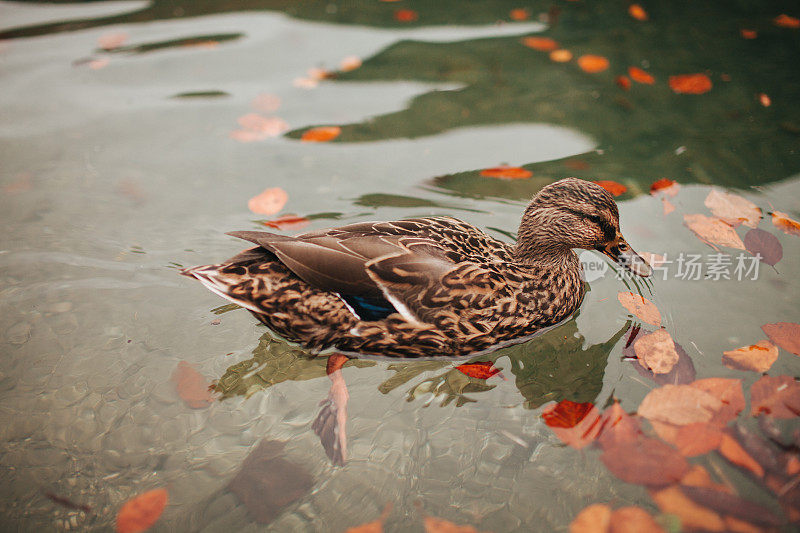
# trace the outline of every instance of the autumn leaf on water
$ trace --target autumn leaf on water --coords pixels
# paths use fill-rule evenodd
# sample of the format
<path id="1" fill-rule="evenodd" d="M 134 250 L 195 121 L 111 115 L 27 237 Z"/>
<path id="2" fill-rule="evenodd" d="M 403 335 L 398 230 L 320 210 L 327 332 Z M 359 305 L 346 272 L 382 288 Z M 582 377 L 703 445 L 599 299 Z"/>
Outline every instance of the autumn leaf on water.
<path id="1" fill-rule="evenodd" d="M 532 177 L 533 173 L 527 169 L 506 165 L 499 165 L 501 166 L 484 169 L 480 171 L 480 175 L 486 177 L 506 179 L 526 179 Z"/>
<path id="2" fill-rule="evenodd" d="M 101 35 L 98 39 L 98 45 L 101 49 L 109 51 L 120 47 L 125 44 L 128 38 L 128 34 L 123 32 L 118 32 L 114 33 L 108 33 Z"/>
<path id="3" fill-rule="evenodd" d="M 185 361 L 180 361 L 172 375 L 171 379 L 175 386 L 181 398 L 188 407 L 195 409 L 199 409 L 207 407 L 213 402 L 213 397 L 209 389 L 209 385 L 206 379 L 189 364 Z"/>
<path id="4" fill-rule="evenodd" d="M 424 516 L 423 521 L 426 533 L 482 533 L 474 527 L 467 525 L 459 525 L 441 518 L 429 516 Z"/>
<path id="5" fill-rule="evenodd" d="M 782 246 L 777 238 L 769 232 L 757 228 L 749 230 L 746 234 L 743 241 L 746 249 L 753 255 L 760 255 L 760 260 L 767 264 L 774 266 L 783 258 L 783 250 Z"/>
<path id="6" fill-rule="evenodd" d="M 495 375 L 500 373 L 500 370 L 495 367 L 492 362 L 488 361 L 482 361 L 484 362 L 466 363 L 458 366 L 455 368 L 467 376 L 479 379 L 487 379 Z"/>
<path id="7" fill-rule="evenodd" d="M 666 195 L 674 197 L 677 193 L 680 187 L 678 183 L 673 180 L 666 178 L 661 178 L 653 183 L 650 188 L 650 194 L 664 193 Z"/>
<path id="8" fill-rule="evenodd" d="M 733 464 L 744 468 L 752 473 L 757 477 L 761 478 L 764 474 L 764 468 L 728 433 L 724 433 L 719 446 L 720 454 Z"/>
<path id="9" fill-rule="evenodd" d="M 587 54 L 578 58 L 577 62 L 579 67 L 587 73 L 597 73 L 605 71 L 609 68 L 609 62 L 607 58 L 597 55 Z"/>
<path id="10" fill-rule="evenodd" d="M 250 113 L 239 117 L 238 122 L 242 129 L 232 131 L 229 137 L 241 142 L 251 142 L 263 140 L 270 137 L 275 137 L 280 135 L 289 129 L 289 125 L 283 120 L 277 117 L 265 117 L 256 113 Z"/>
<path id="11" fill-rule="evenodd" d="M 563 63 L 571 61 L 573 57 L 573 53 L 568 50 L 564 49 L 558 49 L 550 52 L 549 57 L 551 61 L 559 63 Z"/>
<path id="12" fill-rule="evenodd" d="M 775 226 L 783 231 L 784 233 L 792 235 L 800 236 L 800 223 L 793 219 L 787 214 L 779 211 L 774 211 L 772 214 L 772 221 Z"/>
<path id="13" fill-rule="evenodd" d="M 251 198 L 248 202 L 248 208 L 253 212 L 257 214 L 272 215 L 278 213 L 288 201 L 288 195 L 282 188 L 268 188 L 258 195 Z"/>
<path id="14" fill-rule="evenodd" d="M 600 504 L 593 504 L 583 509 L 573 520 L 570 524 L 569 529 L 569 533 L 604 533 L 608 531 L 610 523 L 612 511 L 608 505 Z"/>
<path id="15" fill-rule="evenodd" d="M 139 495 L 127 501 L 120 510 L 117 516 L 116 525 L 116 529 L 118 533 L 137 533 L 145 531 L 154 525 L 161 515 L 168 501 L 168 495 L 167 490 L 162 488 L 149 491 Z"/>
<path id="16" fill-rule="evenodd" d="M 347 72 L 358 69 L 362 66 L 362 60 L 357 56 L 352 56 L 352 55 L 344 58 L 340 61 L 339 68 L 342 72 Z"/>
<path id="17" fill-rule="evenodd" d="M 610 180 L 598 180 L 592 182 L 599 185 L 614 196 L 619 196 L 623 194 L 627 191 L 627 187 L 617 182 Z"/>
<path id="18" fill-rule="evenodd" d="M 634 442 L 642 433 L 640 423 L 638 417 L 630 415 L 623 409 L 617 400 L 612 405 L 606 408 L 601 417 L 600 432 L 596 439 L 601 448 L 613 446 L 617 444 Z"/>
<path id="19" fill-rule="evenodd" d="M 793 377 L 784 375 L 775 377 L 764 375 L 751 386 L 751 415 L 756 416 L 764 414 L 777 418 L 787 419 L 797 417 L 800 413 L 800 385 Z"/>
<path id="20" fill-rule="evenodd" d="M 742 38 L 749 40 L 756 39 L 758 34 L 756 30 L 748 29 L 744 29 L 744 28 L 740 30 L 740 34 Z"/>
<path id="21" fill-rule="evenodd" d="M 569 533 L 634 533 L 638 532 L 663 533 L 663 529 L 652 517 L 649 513 L 640 507 L 632 506 L 625 507 L 612 511 L 608 505 L 600 504 L 593 504 L 583 509 L 570 524 Z"/>
<path id="22" fill-rule="evenodd" d="M 399 9 L 394 12 L 394 19 L 399 22 L 405 22 L 403 23 L 412 22 L 418 20 L 419 16 L 417 12 L 413 10 L 409 9 Z"/>
<path id="23" fill-rule="evenodd" d="M 702 241 L 716 249 L 716 245 L 724 246 L 744 250 L 745 248 L 744 243 L 732 227 L 728 224 L 720 219 L 699 214 L 688 214 L 684 216 L 684 224 Z"/>
<path id="24" fill-rule="evenodd" d="M 689 385 L 665 385 L 649 392 L 640 405 L 637 411 L 639 415 L 651 420 L 677 425 L 685 425 L 700 422 L 709 422 L 713 419 L 716 412 L 723 408 L 721 401 L 709 393 Z"/>
<path id="25" fill-rule="evenodd" d="M 541 415 L 545 423 L 562 442 L 574 448 L 579 449 L 589 445 L 599 434 L 601 427 L 599 410 L 591 403 L 578 403 L 567 400 L 563 400 L 545 408 Z"/>
<path id="26" fill-rule="evenodd" d="M 767 340 L 762 340 L 753 345 L 743 347 L 733 350 L 723 352 L 722 362 L 726 367 L 737 370 L 761 372 L 766 372 L 778 358 L 779 354 L 777 347 Z"/>
<path id="27" fill-rule="evenodd" d="M 341 128 L 337 126 L 329 126 L 325 127 L 318 127 L 307 130 L 301 135 L 301 141 L 306 142 L 327 142 L 332 140 L 339 136 L 341 132 Z"/>
<path id="28" fill-rule="evenodd" d="M 668 200 L 666 196 L 661 196 L 663 215 L 665 216 L 669 214 L 675 210 L 675 206 Z"/>
<path id="29" fill-rule="evenodd" d="M 390 514 L 393 506 L 390 502 L 385 507 L 381 515 L 377 520 L 354 527 L 348 528 L 345 533 L 383 533 L 383 524 Z"/>
<path id="30" fill-rule="evenodd" d="M 759 103 L 764 107 L 770 107 L 771 105 L 771 99 L 767 94 L 763 93 L 759 93 L 757 96 Z"/>
<path id="31" fill-rule="evenodd" d="M 773 22 L 776 26 L 781 27 L 795 29 L 800 28 L 800 19 L 786 14 L 781 14 L 774 18 Z"/>
<path id="32" fill-rule="evenodd" d="M 603 448 L 601 459 L 610 472 L 620 479 L 629 483 L 650 486 L 663 486 L 676 482 L 682 478 L 689 469 L 689 465 L 685 458 L 679 454 L 677 450 L 662 441 L 657 439 L 639 435 L 635 440 L 627 442 L 617 442 Z"/>
<path id="33" fill-rule="evenodd" d="M 634 344 L 634 349 L 637 357 L 644 367 L 656 374 L 669 374 L 678 362 L 679 356 L 672 338 L 668 332 L 663 329 L 659 329 L 636 340 Z"/>
<path id="34" fill-rule="evenodd" d="M 700 73 L 677 75 L 669 77 L 669 86 L 675 93 L 682 94 L 691 94 L 698 95 L 706 93 L 712 89 L 712 83 L 710 79 L 706 74 Z"/>
<path id="35" fill-rule="evenodd" d="M 762 329 L 772 342 L 787 351 L 796 355 L 800 355 L 800 324 L 784 322 L 762 325 Z"/>
<path id="36" fill-rule="evenodd" d="M 310 224 L 310 220 L 304 217 L 293 215 L 284 215 L 275 219 L 261 222 L 264 226 L 285 231 L 293 231 L 301 229 L 309 225 Z"/>
<path id="37" fill-rule="evenodd" d="M 723 191 L 712 189 L 707 196 L 704 203 L 711 211 L 715 215 L 720 219 L 734 227 L 743 224 L 749 227 L 753 228 L 757 227 L 762 216 L 761 209 L 753 203 L 746 199 L 738 195 Z"/>
<path id="38" fill-rule="evenodd" d="M 515 8 L 510 11 L 509 16 L 512 20 L 519 21 L 527 20 L 530 16 L 529 10 L 524 8 Z"/>
<path id="39" fill-rule="evenodd" d="M 534 36 L 532 37 L 525 37 L 521 41 L 524 46 L 540 51 L 552 51 L 559 48 L 559 44 L 554 39 L 546 37 L 540 37 Z"/>
<path id="40" fill-rule="evenodd" d="M 661 439 L 671 444 L 685 457 L 694 457 L 708 453 L 718 448 L 722 440 L 723 433 L 719 426 L 706 422 L 698 422 L 681 426 L 655 421 L 650 421 L 653 428 Z"/>
<path id="41" fill-rule="evenodd" d="M 634 315 L 646 323 L 656 326 L 661 326 L 661 316 L 657 307 L 649 300 L 640 295 L 629 292 L 618 292 L 618 302 Z"/>
<path id="42" fill-rule="evenodd" d="M 641 21 L 645 21 L 649 18 L 647 13 L 641 5 L 637 4 L 631 4 L 628 9 L 629 15 L 635 19 Z"/>
<path id="43" fill-rule="evenodd" d="M 651 74 L 644 70 L 640 68 L 631 65 L 628 69 L 628 73 L 631 79 L 639 83 L 643 84 L 647 84 L 651 85 L 655 83 L 655 78 Z"/>
<path id="44" fill-rule="evenodd" d="M 631 82 L 629 78 L 623 75 L 622 75 L 615 77 L 615 84 L 624 90 L 629 90 L 631 86 Z"/>
<path id="45" fill-rule="evenodd" d="M 672 514 L 678 516 L 683 530 L 725 531 L 726 526 L 719 514 L 694 502 L 684 494 L 678 485 L 674 485 L 652 493 L 652 498 L 661 511 L 666 514 Z"/>

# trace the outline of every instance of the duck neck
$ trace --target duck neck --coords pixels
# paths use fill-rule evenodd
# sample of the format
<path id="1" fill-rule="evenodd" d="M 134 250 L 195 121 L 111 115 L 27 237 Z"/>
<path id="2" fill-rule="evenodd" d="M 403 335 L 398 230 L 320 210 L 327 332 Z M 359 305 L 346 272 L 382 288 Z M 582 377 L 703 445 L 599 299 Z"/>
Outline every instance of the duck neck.
<path id="1" fill-rule="evenodd" d="M 551 269 L 579 270 L 579 263 L 569 241 L 573 232 L 556 213 L 549 209 L 537 209 L 533 204 L 528 207 L 518 230 L 518 240 L 514 250 L 515 261 L 519 263 Z"/>

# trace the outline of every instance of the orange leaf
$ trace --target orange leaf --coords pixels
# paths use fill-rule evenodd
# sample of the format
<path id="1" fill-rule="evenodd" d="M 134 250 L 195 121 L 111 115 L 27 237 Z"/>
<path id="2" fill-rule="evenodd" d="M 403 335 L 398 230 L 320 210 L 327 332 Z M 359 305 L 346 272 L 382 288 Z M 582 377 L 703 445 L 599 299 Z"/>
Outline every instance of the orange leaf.
<path id="1" fill-rule="evenodd" d="M 562 63 L 568 62 L 572 60 L 573 54 L 569 50 L 563 49 L 558 49 L 550 52 L 549 57 L 553 62 Z"/>
<path id="2" fill-rule="evenodd" d="M 684 224 L 702 241 L 716 249 L 715 244 L 728 247 L 745 250 L 745 246 L 741 239 L 732 227 L 728 224 L 720 219 L 699 214 L 688 214 L 684 216 Z"/>
<path id="3" fill-rule="evenodd" d="M 640 295 L 629 292 L 618 292 L 618 301 L 629 311 L 634 315 L 646 323 L 656 326 L 660 326 L 661 322 L 661 316 L 657 307 L 649 300 Z"/>
<path id="4" fill-rule="evenodd" d="M 742 38 L 750 40 L 758 38 L 757 37 L 757 30 L 745 29 L 744 28 L 739 31 L 742 37 Z"/>
<path id="5" fill-rule="evenodd" d="M 505 165 L 499 165 L 501 166 L 484 169 L 480 171 L 480 175 L 485 177 L 509 179 L 525 179 L 529 178 L 533 175 L 531 171 L 523 168 Z"/>
<path id="6" fill-rule="evenodd" d="M 689 472 L 680 480 L 680 485 L 707 488 L 726 493 L 732 493 L 732 490 L 727 486 L 713 481 L 708 472 L 703 466 L 695 464 L 691 468 Z"/>
<path id="7" fill-rule="evenodd" d="M 607 532 L 609 527 L 612 513 L 611 509 L 608 505 L 600 504 L 593 504 L 583 509 L 573 520 L 570 524 L 569 529 L 569 533 L 603 533 Z"/>
<path id="8" fill-rule="evenodd" d="M 629 77 L 635 81 L 639 83 L 646 84 L 651 84 L 651 85 L 655 83 L 655 78 L 651 74 L 644 70 L 634 66 L 628 68 Z"/>
<path id="9" fill-rule="evenodd" d="M 484 362 L 466 363 L 458 366 L 455 368 L 467 376 L 479 379 L 488 379 L 501 371 L 495 367 L 491 361 L 486 361 Z"/>
<path id="10" fill-rule="evenodd" d="M 194 409 L 198 409 L 208 407 L 213 401 L 213 397 L 209 389 L 208 383 L 204 377 L 185 361 L 180 361 L 177 366 L 171 377 L 181 398 L 187 406 Z"/>
<path id="11" fill-rule="evenodd" d="M 677 182 L 667 178 L 661 178 L 653 183 L 650 188 L 650 193 L 654 194 L 658 192 L 662 192 L 670 196 L 675 196 L 679 190 L 680 186 Z"/>
<path id="12" fill-rule="evenodd" d="M 693 382 L 689 385 L 703 391 L 713 396 L 721 402 L 721 406 L 713 416 L 711 422 L 721 427 L 727 425 L 730 421 L 734 420 L 745 407 L 745 401 L 740 379 L 722 378 L 705 378 Z"/>
<path id="13" fill-rule="evenodd" d="M 459 525 L 441 518 L 426 516 L 423 520 L 426 533 L 480 533 L 478 530 L 471 526 L 467 525 Z"/>
<path id="14" fill-rule="evenodd" d="M 733 464 L 737 465 L 746 469 L 753 473 L 757 477 L 762 478 L 764 474 L 763 467 L 749 455 L 733 437 L 725 433 L 722 438 L 719 448 L 720 454 Z"/>
<path id="15" fill-rule="evenodd" d="M 522 44 L 530 48 L 540 51 L 550 51 L 555 50 L 560 46 L 554 39 L 546 37 L 533 37 L 526 37 L 522 39 Z"/>
<path id="16" fill-rule="evenodd" d="M 723 406 L 722 402 L 711 394 L 690 385 L 673 385 L 669 384 L 650 391 L 639 406 L 638 414 L 650 420 L 654 420 L 675 425 L 685 425 L 700 422 L 710 422 L 714 416 Z"/>
<path id="17" fill-rule="evenodd" d="M 764 107 L 768 107 L 771 106 L 771 100 L 769 96 L 767 94 L 763 93 L 759 93 L 758 96 L 759 103 Z"/>
<path id="18" fill-rule="evenodd" d="M 615 77 L 615 84 L 624 90 L 629 90 L 631 86 L 631 82 L 629 78 L 625 76 L 622 75 Z"/>
<path id="19" fill-rule="evenodd" d="M 712 86 L 712 82 L 708 76 L 702 73 L 694 73 L 696 74 L 677 75 L 669 77 L 669 86 L 675 93 L 684 94 L 703 94 L 711 90 Z"/>
<path id="20" fill-rule="evenodd" d="M 117 517 L 116 526 L 117 533 L 136 533 L 144 531 L 153 526 L 162 513 L 168 501 L 168 494 L 166 489 L 155 489 L 137 496 L 127 501 L 120 510 Z"/>
<path id="21" fill-rule="evenodd" d="M 616 510 L 611 514 L 610 529 L 610 533 L 637 533 L 641 532 L 658 533 L 663 533 L 664 529 L 658 524 L 648 512 L 641 508 L 636 506 L 628 506 Z"/>
<path id="22" fill-rule="evenodd" d="M 776 26 L 795 29 L 800 28 L 800 19 L 784 14 L 782 14 L 773 19 L 773 22 Z"/>
<path id="23" fill-rule="evenodd" d="M 680 519 L 683 530 L 698 529 L 708 531 L 720 532 L 725 530 L 725 525 L 720 516 L 713 511 L 697 504 L 687 497 L 678 486 L 675 485 L 651 494 L 653 499 L 661 511 L 665 513 L 677 515 Z"/>
<path id="24" fill-rule="evenodd" d="M 341 132 L 341 128 L 337 126 L 329 126 L 325 127 L 318 127 L 307 130 L 301 135 L 301 141 L 308 142 L 327 142 L 332 140 L 339 136 Z"/>
<path id="25" fill-rule="evenodd" d="M 767 334 L 771 341 L 787 351 L 796 355 L 800 355 L 800 325 L 795 323 L 784 322 L 762 325 L 762 330 Z"/>
<path id="26" fill-rule="evenodd" d="M 412 22 L 418 20 L 418 14 L 416 11 L 409 9 L 399 9 L 394 12 L 394 19 L 400 22 Z"/>
<path id="27" fill-rule="evenodd" d="M 346 72 L 354 70 L 360 68 L 363 64 L 361 59 L 357 56 L 347 56 L 340 61 L 339 67 L 341 71 Z"/>
<path id="28" fill-rule="evenodd" d="M 756 416 L 764 414 L 777 418 L 785 419 L 794 418 L 800 414 L 800 386 L 794 378 L 785 375 L 774 377 L 764 375 L 751 386 L 751 415 Z"/>
<path id="29" fill-rule="evenodd" d="M 576 403 L 565 399 L 558 403 L 545 408 L 542 413 L 545 424 L 549 426 L 555 435 L 566 444 L 577 449 L 583 448 L 590 444 L 598 435 L 602 425 L 600 421 L 600 413 L 592 403 Z"/>
<path id="30" fill-rule="evenodd" d="M 659 329 L 636 340 L 634 344 L 634 350 L 639 360 L 643 366 L 655 374 L 669 374 L 679 361 L 679 355 L 677 351 L 673 340 L 667 331 L 663 329 Z"/>
<path id="31" fill-rule="evenodd" d="M 386 519 L 390 515 L 393 506 L 390 502 L 385 507 L 381 515 L 377 520 L 354 527 L 348 528 L 345 533 L 383 533 L 383 525 Z"/>
<path id="32" fill-rule="evenodd" d="M 512 20 L 519 21 L 526 20 L 530 17 L 530 13 L 528 9 L 522 8 L 516 8 L 511 10 L 509 15 Z"/>
<path id="33" fill-rule="evenodd" d="M 631 4 L 628 9 L 629 15 L 635 19 L 640 21 L 644 21 L 648 20 L 648 14 L 641 5 L 637 4 Z"/>
<path id="34" fill-rule="evenodd" d="M 264 226 L 285 231 L 294 230 L 298 230 L 310 224 L 310 220 L 304 217 L 293 215 L 284 215 L 275 219 L 261 222 Z"/>
<path id="35" fill-rule="evenodd" d="M 714 215 L 734 227 L 743 224 L 754 229 L 757 226 L 762 216 L 761 209 L 748 200 L 738 195 L 723 191 L 712 189 L 709 193 L 704 202 Z"/>
<path id="36" fill-rule="evenodd" d="M 268 188 L 258 195 L 251 198 L 248 202 L 248 208 L 253 212 L 258 214 L 271 215 L 280 211 L 288 201 L 288 195 L 282 188 Z"/>
<path id="37" fill-rule="evenodd" d="M 597 55 L 584 55 L 579 57 L 577 61 L 580 68 L 588 73 L 598 73 L 606 70 L 609 66 L 609 61 L 605 57 Z"/>
<path id="38" fill-rule="evenodd" d="M 777 347 L 767 340 L 763 340 L 753 345 L 742 347 L 735 350 L 727 351 L 723 352 L 723 363 L 726 367 L 738 370 L 753 371 L 762 373 L 767 371 L 777 359 L 779 355 Z"/>
<path id="39" fill-rule="evenodd" d="M 679 426 L 653 421 L 652 425 L 659 437 L 673 445 L 684 457 L 692 457 L 705 454 L 718 448 L 723 434 L 719 427 L 705 422 L 700 422 Z"/>
<path id="40" fill-rule="evenodd" d="M 611 180 L 598 180 L 592 182 L 602 187 L 614 196 L 619 196 L 626 192 L 627 188 L 626 186 Z"/>
<path id="41" fill-rule="evenodd" d="M 784 233 L 792 235 L 800 236 L 800 223 L 789 217 L 786 213 L 776 211 L 772 213 L 772 221 L 775 226 L 783 231 Z"/>

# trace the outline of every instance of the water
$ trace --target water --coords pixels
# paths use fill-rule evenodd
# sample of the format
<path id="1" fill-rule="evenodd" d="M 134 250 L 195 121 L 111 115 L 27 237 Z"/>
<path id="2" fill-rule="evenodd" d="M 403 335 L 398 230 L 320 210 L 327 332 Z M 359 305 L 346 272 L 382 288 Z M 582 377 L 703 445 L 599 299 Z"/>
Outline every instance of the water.
<path id="1" fill-rule="evenodd" d="M 646 491 L 613 478 L 593 452 L 563 446 L 539 417 L 543 404 L 564 399 L 604 405 L 613 397 L 633 412 L 653 385 L 621 357 L 630 316 L 615 300 L 624 285 L 609 273 L 594 281 L 577 318 L 544 336 L 491 356 L 506 379 L 469 380 L 450 362 L 356 361 L 342 370 L 349 390 L 348 464 L 334 468 L 310 427 L 330 386 L 323 361 L 277 340 L 244 311 L 213 313 L 224 301 L 177 274 L 177 268 L 221 260 L 242 248 L 224 231 L 258 228 L 246 200 L 268 187 L 282 187 L 290 196 L 284 211 L 310 217 L 309 230 L 352 221 L 449 214 L 472 222 L 500 238 L 515 231 L 527 199 L 546 183 L 569 175 L 622 182 L 629 191 L 619 199 L 623 231 L 635 249 L 663 254 L 714 253 L 683 226 L 683 213 L 709 213 L 702 203 L 712 185 L 729 188 L 764 208 L 800 217 L 799 77 L 795 64 L 800 32 L 771 25 L 771 18 L 795 6 L 679 2 L 649 7 L 651 22 L 634 22 L 618 4 L 530 4 L 530 21 L 500 23 L 518 3 L 495 1 L 465 8 L 461 2 L 364 2 L 301 4 L 265 1 L 233 2 L 99 2 L 46 4 L 0 1 L 0 155 L 0 263 L 1 421 L 0 511 L 6 530 L 109 529 L 123 501 L 148 489 L 167 486 L 171 502 L 153 530 L 259 530 L 259 526 L 227 485 L 261 439 L 287 441 L 281 456 L 310 475 L 314 488 L 279 512 L 269 528 L 276 531 L 338 531 L 376 519 L 387 502 L 395 505 L 386 525 L 388 531 L 422 530 L 420 512 L 494 531 L 563 530 L 584 506 L 598 502 L 637 505 L 658 514 Z M 774 229 L 767 215 L 760 227 L 777 235 L 785 254 L 775 270 L 763 264 L 756 281 L 715 281 L 655 280 L 653 297 L 672 336 L 685 347 L 699 377 L 742 377 L 746 391 L 759 376 L 723 367 L 721 352 L 762 340 L 761 324 L 798 320 L 798 239 Z M 263 115 L 283 118 L 291 132 L 258 142 L 240 143 L 229 136 L 262 92 L 279 97 L 280 107 Z M 574 52 L 606 55 L 613 67 L 603 74 L 587 74 L 519 44 L 519 37 L 541 31 Z M 224 390 L 224 398 L 201 410 L 184 405 L 170 376 L 184 360 Z M 666 86 L 667 75 L 708 71 L 715 87 L 706 96 L 675 95 Z M 342 58 L 362 57 L 364 65 L 311 88 L 296 87 L 312 66 L 336 70 Z M 673 214 L 663 215 L 661 200 L 647 194 L 650 183 L 665 176 L 683 183 Z M 506 181 L 481 178 L 477 171 L 506 162 L 533 170 L 531 180 Z M 631 65 L 648 67 L 658 84 L 622 90 L 613 81 Z M 302 132 L 315 125 L 341 125 L 342 135 L 329 145 L 297 142 Z M 783 350 L 769 375 L 800 374 L 797 358 Z M 736 477 L 740 495 L 774 505 L 753 483 Z M 101 51 L 97 39 L 123 32 L 128 38 L 114 51 Z M 419 11 L 418 22 L 397 23 L 391 14 L 402 7 Z M 57 504 L 47 492 L 92 507 L 89 513 Z M 755 41 L 739 37 L 741 26 L 759 30 Z M 698 462 L 732 470 L 711 455 Z M 769 94 L 771 107 L 759 104 L 758 93 Z"/>

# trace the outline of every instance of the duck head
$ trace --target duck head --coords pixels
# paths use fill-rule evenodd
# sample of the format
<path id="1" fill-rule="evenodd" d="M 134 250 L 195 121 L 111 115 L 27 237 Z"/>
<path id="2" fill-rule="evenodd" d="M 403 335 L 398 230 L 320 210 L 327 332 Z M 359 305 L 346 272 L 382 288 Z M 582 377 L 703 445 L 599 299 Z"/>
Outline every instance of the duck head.
<path id="1" fill-rule="evenodd" d="M 651 268 L 628 244 L 620 230 L 618 208 L 611 194 L 597 184 L 575 178 L 567 178 L 546 186 L 534 197 L 524 213 L 518 234 L 518 241 L 515 253 L 516 259 L 522 262 L 554 261 L 565 254 L 569 254 L 573 248 L 593 249 L 601 252 L 629 271 L 644 278 L 651 274 Z"/>

